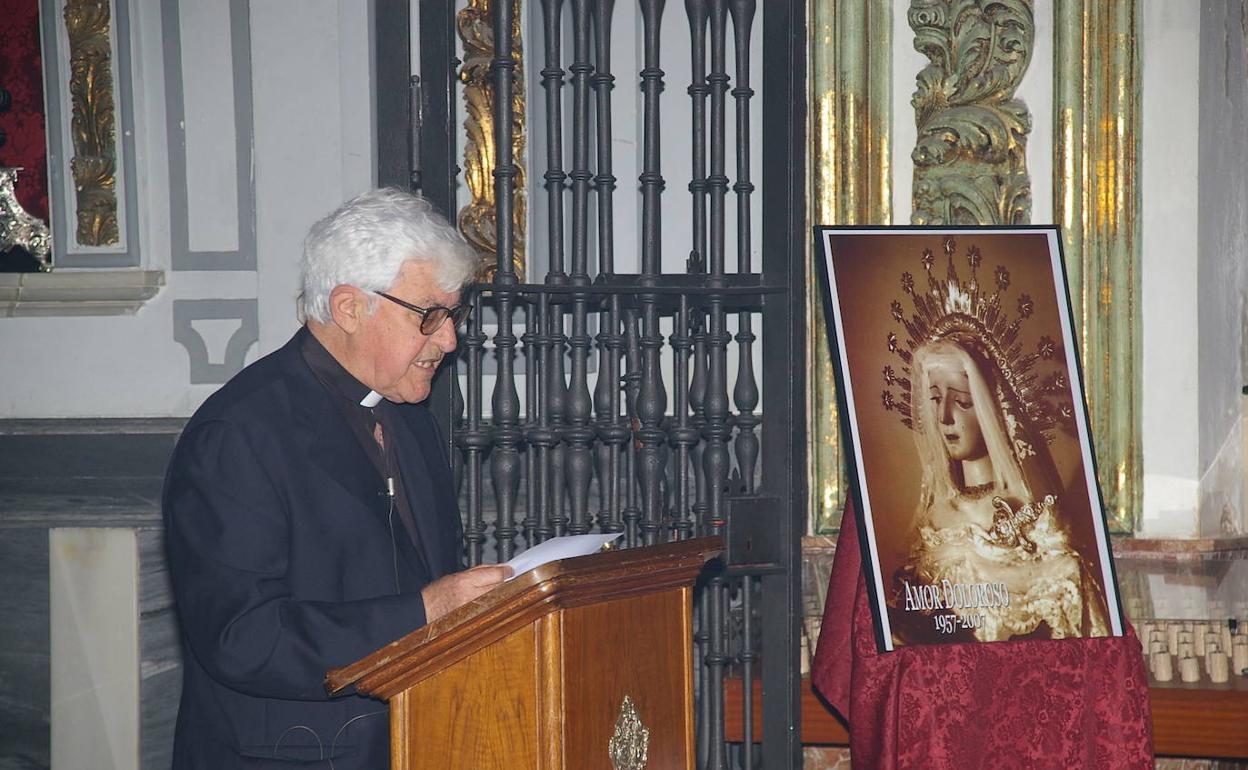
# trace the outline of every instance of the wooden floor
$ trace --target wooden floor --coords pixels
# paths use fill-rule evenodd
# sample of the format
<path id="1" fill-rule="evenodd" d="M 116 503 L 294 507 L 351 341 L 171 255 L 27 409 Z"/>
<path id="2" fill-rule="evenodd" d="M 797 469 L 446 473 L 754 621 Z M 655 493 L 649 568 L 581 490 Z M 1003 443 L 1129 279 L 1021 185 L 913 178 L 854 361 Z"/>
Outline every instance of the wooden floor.
<path id="1" fill-rule="evenodd" d="M 1206 685 L 1200 687 L 1181 685 L 1151 688 L 1155 751 L 1158 756 L 1173 756 L 1207 758 L 1248 759 L 1248 680 L 1239 677 L 1234 684 L 1221 687 Z M 804 745 L 848 746 L 847 729 L 813 691 L 808 680 L 804 680 L 801 702 L 801 738 Z M 725 727 L 727 739 L 732 742 L 743 741 L 742 684 L 739 679 L 728 679 L 725 690 Z M 761 685 L 754 682 L 754 726 L 752 738 L 757 741 L 761 734 Z"/>

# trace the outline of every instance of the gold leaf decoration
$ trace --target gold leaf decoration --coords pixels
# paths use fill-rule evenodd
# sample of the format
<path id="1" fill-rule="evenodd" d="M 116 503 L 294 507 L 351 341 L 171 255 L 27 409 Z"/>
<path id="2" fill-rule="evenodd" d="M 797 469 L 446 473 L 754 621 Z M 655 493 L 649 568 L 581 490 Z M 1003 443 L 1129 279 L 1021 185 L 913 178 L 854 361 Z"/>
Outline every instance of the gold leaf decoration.
<path id="1" fill-rule="evenodd" d="M 1142 505 L 1141 408 L 1141 190 L 1139 165 L 1142 117 L 1141 29 L 1143 12 L 1140 0 L 1056 0 L 1055 59 L 1054 218 L 1061 226 L 1067 271 L 1101 487 L 1111 533 L 1132 533 Z"/>
<path id="2" fill-rule="evenodd" d="M 644 770 L 648 762 L 649 731 L 642 723 L 631 696 L 625 695 L 615 725 L 615 730 L 609 742 L 608 751 L 614 770 Z"/>
<path id="3" fill-rule="evenodd" d="M 458 214 L 458 224 L 466 239 L 485 255 L 478 280 L 489 281 L 497 270 L 497 223 L 495 185 L 493 173 L 497 165 L 494 117 L 494 91 L 490 81 L 491 61 L 495 55 L 493 28 L 493 0 L 469 0 L 468 6 L 457 14 L 457 28 L 464 47 L 464 59 L 460 74 L 466 108 L 465 128 L 466 132 L 464 174 L 472 199 Z M 513 268 L 522 281 L 525 274 L 524 234 L 527 218 L 526 173 L 523 161 L 525 144 L 525 108 L 519 2 L 515 0 L 517 11 L 513 16 L 512 35 L 512 56 L 516 63 L 512 94 L 512 153 L 518 173 L 514 180 L 513 226 L 514 236 Z"/>
<path id="4" fill-rule="evenodd" d="M 892 3 L 888 0 L 864 0 L 860 2 L 808 3 L 810 74 L 808 129 L 811 137 L 809 215 L 812 224 L 846 225 L 891 224 L 891 145 Z M 810 534 L 832 534 L 838 529 L 847 487 L 846 459 L 841 440 L 833 367 L 818 289 L 812 281 L 806 297 L 807 337 L 808 407 L 812 419 L 807 448 L 811 481 L 809 526 Z"/>
<path id="5" fill-rule="evenodd" d="M 1025 104 L 1013 96 L 1033 54 L 1035 29 L 1032 0 L 912 0 L 907 17 L 915 35 L 915 48 L 931 61 L 918 75 L 913 101 L 919 138 L 912 154 L 914 171 L 912 223 L 920 225 L 1020 224 L 1030 221 L 1031 195 L 1025 153 L 1032 120 Z"/>
<path id="6" fill-rule="evenodd" d="M 70 50 L 70 92 L 72 103 L 71 131 L 74 153 L 70 163 L 77 199 L 77 242 L 93 246 L 116 245 L 119 240 L 116 189 L 116 141 L 113 84 L 111 71 L 110 6 L 108 0 L 67 0 L 63 10 Z"/>

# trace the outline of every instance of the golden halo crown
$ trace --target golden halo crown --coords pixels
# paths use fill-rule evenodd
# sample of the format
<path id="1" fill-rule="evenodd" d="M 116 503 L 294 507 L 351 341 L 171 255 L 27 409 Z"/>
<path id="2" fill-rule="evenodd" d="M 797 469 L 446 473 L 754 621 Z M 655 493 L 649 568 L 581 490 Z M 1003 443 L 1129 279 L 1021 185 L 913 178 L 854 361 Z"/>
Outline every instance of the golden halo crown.
<path id="1" fill-rule="evenodd" d="M 891 318 L 902 326 L 904 338 L 893 330 L 887 334 L 887 348 L 900 359 L 898 370 L 887 364 L 882 371 L 886 386 L 881 397 L 885 410 L 897 412 L 906 426 L 914 429 L 917 416 L 911 400 L 911 368 L 914 352 L 925 344 L 946 338 L 956 341 L 996 369 L 992 374 L 1010 433 L 1016 444 L 1023 439 L 1018 430 L 1018 418 L 1022 418 L 1047 441 L 1052 441 L 1052 429 L 1074 422 L 1063 344 L 1044 334 L 1036 341 L 1034 350 L 1025 352 L 1019 335 L 1025 321 L 1033 315 L 1036 306 L 1030 295 L 1022 292 L 1015 301 L 1016 317 L 1012 320 L 1003 307 L 1011 276 L 1004 266 L 997 265 L 991 277 L 992 286 L 985 289 L 979 272 L 984 258 L 977 245 L 970 245 L 964 256 L 970 269 L 970 277 L 964 281 L 956 268 L 956 239 L 947 235 L 940 246 L 947 262 L 946 278 L 940 279 L 933 274 L 937 256 L 930 247 L 923 249 L 920 259 L 926 278 L 927 290 L 918 290 L 912 272 L 901 273 L 901 290 L 912 299 L 914 312 L 907 317 L 901 301 L 895 298 L 890 304 Z"/>

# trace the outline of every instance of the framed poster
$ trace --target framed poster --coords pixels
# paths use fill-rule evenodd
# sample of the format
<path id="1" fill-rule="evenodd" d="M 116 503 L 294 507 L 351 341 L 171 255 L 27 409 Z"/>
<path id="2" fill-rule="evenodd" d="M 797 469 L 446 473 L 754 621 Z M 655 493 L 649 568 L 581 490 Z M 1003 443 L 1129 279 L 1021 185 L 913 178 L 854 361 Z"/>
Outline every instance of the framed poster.
<path id="1" fill-rule="evenodd" d="M 851 478 L 878 643 L 883 652 L 907 645 L 1123 635 L 1123 622 L 1092 451 L 1058 232 L 1055 227 L 951 229 L 893 228 L 815 228 L 816 243 L 845 434 L 851 441 Z"/>

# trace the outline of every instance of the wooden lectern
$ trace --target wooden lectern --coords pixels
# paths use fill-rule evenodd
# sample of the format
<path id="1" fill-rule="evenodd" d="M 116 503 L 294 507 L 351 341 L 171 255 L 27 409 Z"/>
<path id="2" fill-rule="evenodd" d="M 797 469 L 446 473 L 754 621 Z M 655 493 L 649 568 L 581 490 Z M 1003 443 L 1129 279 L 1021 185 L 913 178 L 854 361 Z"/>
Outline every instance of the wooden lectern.
<path id="1" fill-rule="evenodd" d="M 328 672 L 327 687 L 332 693 L 354 685 L 357 692 L 390 702 L 392 769 L 487 770 L 693 769 L 694 765 L 691 624 L 692 584 L 705 562 L 723 549 L 719 538 L 702 538 L 656 546 L 612 551 L 549 563 L 522 575 L 349 666 Z"/>

